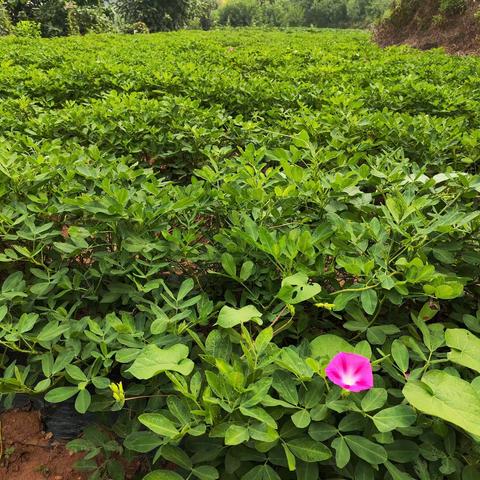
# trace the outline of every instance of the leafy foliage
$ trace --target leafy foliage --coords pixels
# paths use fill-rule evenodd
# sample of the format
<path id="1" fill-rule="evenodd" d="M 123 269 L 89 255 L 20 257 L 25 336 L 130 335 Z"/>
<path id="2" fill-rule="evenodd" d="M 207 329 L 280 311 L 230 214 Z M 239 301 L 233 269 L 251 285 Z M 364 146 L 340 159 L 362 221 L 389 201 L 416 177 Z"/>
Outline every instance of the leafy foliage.
<path id="1" fill-rule="evenodd" d="M 466 4 L 465 0 L 441 0 L 439 8 L 440 13 L 443 13 L 452 15 L 460 13 L 466 9 Z"/>
<path id="2" fill-rule="evenodd" d="M 364 32 L 227 30 L 216 32 L 179 32 L 138 37 L 110 36 L 75 37 L 54 41 L 6 38 L 0 42 L 2 95 L 0 101 L 0 293 L 1 399 L 8 408 L 16 393 L 41 396 L 50 402 L 73 401 L 78 412 L 114 413 L 109 423 L 116 439 L 102 441 L 92 433 L 71 448 L 86 451 L 93 475 L 123 478 L 115 456 L 151 453 L 151 471 L 145 479 L 345 478 L 349 479 L 476 478 L 478 461 L 480 315 L 479 311 L 480 217 L 478 59 L 449 57 L 439 52 L 422 53 L 403 48 L 380 50 Z M 347 395 L 325 378 L 325 366 L 339 350 L 369 357 L 374 369 L 374 389 Z"/>
<path id="3" fill-rule="evenodd" d="M 153 32 L 165 30 L 176 30 L 185 24 L 189 15 L 190 0 L 117 0 L 116 5 L 127 23 L 143 22 L 148 26 L 149 30 Z"/>
<path id="4" fill-rule="evenodd" d="M 236 27 L 249 26 L 253 25 L 255 23 L 259 23 L 257 16 L 259 16 L 259 4 L 254 0 L 231 0 L 224 5 L 219 11 L 219 23 L 222 25 L 228 25 Z"/>
<path id="5" fill-rule="evenodd" d="M 10 17 L 8 12 L 3 3 L 4 2 L 0 2 L 0 36 L 8 35 L 8 34 L 12 33 L 12 26 Z"/>
<path id="6" fill-rule="evenodd" d="M 430 27 L 437 28 L 441 28 L 449 18 L 462 14 L 473 1 L 461 0 L 441 0 L 425 4 L 420 0 L 396 0 L 393 4 L 392 8 L 385 17 L 381 23 L 380 27 L 389 30 L 392 26 L 394 31 L 399 32 L 403 29 L 406 29 L 410 24 L 415 23 L 417 29 L 425 31 Z"/>
<path id="7" fill-rule="evenodd" d="M 256 0 L 227 0 L 218 10 L 218 20 L 221 25 L 241 26 L 260 25 L 287 26 L 306 26 L 327 27 L 363 25 L 367 25 L 382 16 L 387 9 L 391 2 L 387 0 L 305 0 L 298 1 L 286 0 L 274 0 L 266 2 L 260 2 Z"/>
<path id="8" fill-rule="evenodd" d="M 41 34 L 41 24 L 37 22 L 33 21 L 26 20 L 22 20 L 17 23 L 13 28 L 13 32 L 17 37 L 32 38 L 40 38 Z"/>

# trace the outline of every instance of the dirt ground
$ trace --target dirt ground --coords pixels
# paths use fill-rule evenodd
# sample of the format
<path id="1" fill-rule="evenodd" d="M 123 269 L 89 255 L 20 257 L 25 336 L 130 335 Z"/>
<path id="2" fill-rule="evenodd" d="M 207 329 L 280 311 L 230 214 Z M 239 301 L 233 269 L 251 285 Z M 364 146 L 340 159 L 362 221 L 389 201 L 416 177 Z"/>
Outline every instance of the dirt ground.
<path id="1" fill-rule="evenodd" d="M 450 53 L 459 55 L 470 54 L 480 55 L 480 20 L 474 16 L 480 9 L 480 5 L 474 1 L 470 2 L 468 7 L 462 14 L 446 18 L 443 22 L 437 25 L 432 20 L 438 9 L 438 0 L 425 0 L 417 10 L 414 17 L 410 21 L 396 25 L 386 22 L 379 26 L 374 33 L 375 40 L 382 46 L 405 44 L 424 50 L 441 47 Z"/>
<path id="2" fill-rule="evenodd" d="M 87 477 L 75 471 L 72 465 L 82 456 L 78 454 L 72 454 L 66 449 L 64 444 L 54 440 L 51 433 L 44 432 L 39 411 L 10 410 L 0 415 L 1 428 L 0 451 L 0 480 L 86 480 Z"/>

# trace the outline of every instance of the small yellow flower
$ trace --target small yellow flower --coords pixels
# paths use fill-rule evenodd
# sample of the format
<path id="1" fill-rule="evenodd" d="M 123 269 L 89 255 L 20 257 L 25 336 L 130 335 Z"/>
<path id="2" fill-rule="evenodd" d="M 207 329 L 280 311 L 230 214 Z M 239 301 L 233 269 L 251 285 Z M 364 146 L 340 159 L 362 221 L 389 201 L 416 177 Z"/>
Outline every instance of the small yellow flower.
<path id="1" fill-rule="evenodd" d="M 119 403 L 121 403 L 125 401 L 125 396 L 123 388 L 122 382 L 117 383 L 119 384 L 113 383 L 110 384 L 110 388 L 113 394 L 113 398 Z"/>

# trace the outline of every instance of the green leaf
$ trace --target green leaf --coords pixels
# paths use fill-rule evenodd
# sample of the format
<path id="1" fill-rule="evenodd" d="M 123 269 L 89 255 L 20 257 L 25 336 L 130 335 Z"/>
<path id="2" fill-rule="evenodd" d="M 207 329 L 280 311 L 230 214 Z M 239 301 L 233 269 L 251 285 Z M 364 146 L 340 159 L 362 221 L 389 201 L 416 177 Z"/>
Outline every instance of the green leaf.
<path id="1" fill-rule="evenodd" d="M 139 431 L 130 433 L 124 440 L 124 446 L 128 449 L 137 452 L 142 453 L 146 453 L 156 448 L 162 444 L 162 442 L 158 435 L 153 432 L 149 431 Z"/>
<path id="2" fill-rule="evenodd" d="M 272 386 L 278 393 L 282 399 L 289 403 L 293 405 L 297 405 L 299 400 L 298 393 L 294 377 L 290 374 L 286 372 L 281 370 L 276 370 L 273 375 L 273 382 Z"/>
<path id="3" fill-rule="evenodd" d="M 266 377 L 252 384 L 249 387 L 247 391 L 242 398 L 241 406 L 247 408 L 252 407 L 264 401 L 264 400 L 267 395 L 272 383 L 272 377 Z M 245 398 L 245 400 L 242 399 Z"/>
<path id="4" fill-rule="evenodd" d="M 283 368 L 291 372 L 300 379 L 304 380 L 312 378 L 313 374 L 313 371 L 308 365 L 305 361 L 293 347 L 287 347 L 282 349 L 279 358 L 278 356 L 275 362 Z"/>
<path id="5" fill-rule="evenodd" d="M 388 394 L 386 390 L 382 388 L 371 388 L 366 394 L 363 398 L 361 402 L 361 406 L 363 411 L 368 412 L 381 408 L 385 404 L 387 400 Z"/>
<path id="6" fill-rule="evenodd" d="M 480 339 L 467 330 L 457 328 L 459 329 L 447 329 L 445 333 L 445 342 L 452 350 L 447 355 L 449 360 L 453 362 L 474 370 L 480 373 Z"/>
<path id="7" fill-rule="evenodd" d="M 34 391 L 38 393 L 42 392 L 46 390 L 50 387 L 51 383 L 50 377 L 39 382 L 38 382 L 34 389 Z"/>
<path id="8" fill-rule="evenodd" d="M 65 370 L 68 375 L 74 380 L 80 382 L 85 382 L 88 380 L 86 376 L 82 370 L 78 367 L 77 366 L 72 364 L 69 364 L 65 366 Z"/>
<path id="9" fill-rule="evenodd" d="M 69 243 L 55 242 L 53 242 L 53 245 L 61 252 L 66 254 L 70 254 L 72 253 L 80 250 L 80 247 L 73 245 Z"/>
<path id="10" fill-rule="evenodd" d="M 239 309 L 232 308 L 227 306 L 222 307 L 219 313 L 218 320 L 216 324 L 217 325 L 223 328 L 232 328 L 240 324 L 243 324 L 247 322 L 252 321 L 261 325 L 262 323 L 261 318 L 262 314 L 252 305 L 248 305 Z"/>
<path id="11" fill-rule="evenodd" d="M 170 412 L 180 423 L 183 426 L 190 423 L 191 419 L 191 414 L 189 405 L 185 398 L 179 398 L 175 396 L 169 396 L 167 399 L 167 405 Z"/>
<path id="12" fill-rule="evenodd" d="M 228 253 L 223 253 L 221 257 L 221 262 L 222 266 L 224 269 L 228 274 L 229 275 L 234 278 L 236 277 L 236 264 L 234 259 L 232 255 Z"/>
<path id="13" fill-rule="evenodd" d="M 177 302 L 181 302 L 185 297 L 189 293 L 193 290 L 194 286 L 194 280 L 190 278 L 189 278 L 182 282 L 182 283 L 177 294 L 177 299 L 176 297 Z"/>
<path id="14" fill-rule="evenodd" d="M 176 473 L 172 471 L 166 470 L 155 470 L 143 477 L 143 480 L 184 480 L 184 477 L 183 477 Z"/>
<path id="15" fill-rule="evenodd" d="M 92 380 L 93 385 L 97 388 L 100 389 L 104 389 L 108 388 L 110 384 L 110 380 L 108 378 L 104 377 L 93 377 Z"/>
<path id="16" fill-rule="evenodd" d="M 253 468 L 241 477 L 241 480 L 281 480 L 281 477 L 277 474 L 273 468 L 268 465 L 261 465 Z"/>
<path id="17" fill-rule="evenodd" d="M 388 196 L 387 200 L 386 198 L 385 204 L 388 209 L 388 210 L 397 224 L 400 223 L 400 218 L 401 220 L 402 215 L 399 204 L 398 203 L 393 197 L 389 196 Z"/>
<path id="18" fill-rule="evenodd" d="M 332 437 L 338 433 L 338 430 L 336 426 L 325 423 L 311 423 L 308 432 L 313 439 L 317 441 L 324 441 Z"/>
<path id="19" fill-rule="evenodd" d="M 324 404 L 318 404 L 318 405 L 310 410 L 310 415 L 313 421 L 321 421 L 325 419 L 328 415 L 328 407 Z"/>
<path id="20" fill-rule="evenodd" d="M 164 445 L 161 449 L 161 454 L 160 452 L 161 457 L 168 461 L 173 463 L 187 470 L 192 470 L 192 462 L 190 458 L 181 448 L 171 445 Z"/>
<path id="21" fill-rule="evenodd" d="M 161 414 L 155 413 L 145 413 L 147 414 L 142 414 L 138 417 L 138 421 L 157 434 L 165 437 L 172 438 L 176 437 L 179 433 L 173 422 Z"/>
<path id="22" fill-rule="evenodd" d="M 232 425 L 228 427 L 228 428 L 225 434 L 225 444 L 230 446 L 237 445 L 241 444 L 249 440 L 250 437 L 248 429 L 245 427 L 236 425 Z"/>
<path id="23" fill-rule="evenodd" d="M 308 411 L 303 409 L 302 409 L 291 416 L 292 421 L 297 428 L 304 428 L 308 427 L 311 421 L 310 415 Z"/>
<path id="24" fill-rule="evenodd" d="M 341 469 L 345 467 L 349 463 L 350 459 L 350 451 L 346 442 L 342 437 L 337 437 L 332 441 L 332 446 L 336 451 L 335 459 L 337 467 Z"/>
<path id="25" fill-rule="evenodd" d="M 440 418 L 462 428 L 473 435 L 480 436 L 480 396 L 474 388 L 467 381 L 439 370 L 431 370 L 424 375 L 421 381 L 409 381 L 403 389 L 403 393 L 408 402 L 415 408 L 426 414 Z"/>
<path id="26" fill-rule="evenodd" d="M 75 408 L 79 413 L 84 414 L 88 409 L 90 405 L 91 401 L 91 396 L 88 390 L 84 389 L 79 391 L 79 393 L 76 398 L 75 404 Z"/>
<path id="27" fill-rule="evenodd" d="M 273 328 L 271 327 L 267 327 L 258 334 L 256 338 L 254 343 L 256 352 L 259 356 L 265 349 L 273 338 Z"/>
<path id="28" fill-rule="evenodd" d="M 242 282 L 246 281 L 251 275 L 254 269 L 254 263 L 251 261 L 248 261 L 244 262 L 241 268 L 239 277 Z"/>
<path id="29" fill-rule="evenodd" d="M 285 443 L 282 444 L 282 445 L 287 461 L 289 471 L 295 471 L 296 467 L 296 458 L 292 453 Z"/>
<path id="30" fill-rule="evenodd" d="M 385 446 L 388 456 L 389 460 L 398 463 L 414 463 L 418 458 L 420 454 L 420 449 L 416 442 L 409 440 L 404 440 L 400 439 L 386 445 Z"/>
<path id="31" fill-rule="evenodd" d="M 463 295 L 463 285 L 458 282 L 452 282 L 440 285 L 435 288 L 435 297 L 439 299 L 443 299 L 447 300 L 452 299 L 459 297 Z"/>
<path id="32" fill-rule="evenodd" d="M 78 452 L 87 451 L 92 449 L 96 446 L 95 445 L 89 441 L 82 439 L 78 438 L 80 439 L 75 439 L 69 442 L 68 442 L 66 446 L 69 451 L 77 453 Z"/>
<path id="33" fill-rule="evenodd" d="M 347 432 L 359 430 L 364 430 L 366 419 L 364 416 L 359 413 L 354 412 L 350 412 L 342 418 L 338 424 L 338 429 L 343 432 Z"/>
<path id="34" fill-rule="evenodd" d="M 362 307 L 367 314 L 371 315 L 375 312 L 377 305 L 378 301 L 377 292 L 373 289 L 363 290 L 360 296 Z"/>
<path id="35" fill-rule="evenodd" d="M 375 472 L 374 467 L 364 462 L 361 461 L 356 464 L 355 471 L 355 480 L 374 480 L 375 476 Z"/>
<path id="36" fill-rule="evenodd" d="M 108 474 L 110 479 L 113 480 L 124 480 L 125 478 L 125 473 L 123 465 L 118 460 L 110 458 L 106 461 L 106 465 Z"/>
<path id="37" fill-rule="evenodd" d="M 402 372 L 407 372 L 409 367 L 409 354 L 408 350 L 404 344 L 399 340 L 395 340 L 392 344 L 391 351 L 392 356 L 395 362 Z"/>
<path id="38" fill-rule="evenodd" d="M 217 469 L 211 466 L 202 465 L 204 466 L 199 466 L 194 468 L 192 471 L 193 475 L 200 479 L 201 480 L 217 480 L 219 477 L 219 473 Z"/>
<path id="39" fill-rule="evenodd" d="M 158 335 L 163 333 L 167 330 L 170 320 L 168 316 L 164 313 L 162 309 L 158 308 L 155 312 L 157 316 L 155 320 L 151 323 L 150 330 L 153 335 Z"/>
<path id="40" fill-rule="evenodd" d="M 53 322 L 54 323 L 49 323 L 44 326 L 37 336 L 37 340 L 40 342 L 49 342 L 58 338 L 64 333 L 69 330 L 69 325 L 59 325 Z"/>
<path id="41" fill-rule="evenodd" d="M 263 409 L 259 407 L 253 407 L 247 408 L 240 406 L 240 412 L 244 415 L 255 419 L 266 424 L 268 426 L 275 429 L 278 427 L 274 419 Z"/>
<path id="42" fill-rule="evenodd" d="M 134 362 L 127 371 L 132 374 L 135 378 L 143 380 L 151 378 L 165 371 L 175 371 L 180 373 L 185 376 L 189 375 L 192 371 L 194 366 L 193 362 L 187 358 L 189 353 L 188 347 L 182 344 L 178 344 L 168 348 L 162 349 L 153 344 L 149 344 L 138 355 Z"/>
<path id="43" fill-rule="evenodd" d="M 58 387 L 60 388 L 55 388 L 49 391 L 44 397 L 47 402 L 54 403 L 59 403 L 64 401 L 74 396 L 79 391 L 77 387 Z"/>
<path id="44" fill-rule="evenodd" d="M 251 438 L 258 441 L 270 443 L 274 442 L 278 439 L 279 435 L 276 429 L 268 426 L 263 423 L 259 422 L 254 422 L 253 424 L 249 425 L 248 429 Z"/>
<path id="45" fill-rule="evenodd" d="M 418 315 L 418 317 L 421 321 L 426 322 L 430 320 L 438 313 L 439 309 L 438 305 L 434 305 L 430 302 L 426 302 L 422 307 Z"/>
<path id="46" fill-rule="evenodd" d="M 462 475 L 462 480 L 478 480 L 479 477 L 480 479 L 480 471 L 476 466 L 470 465 L 468 465 L 463 468 Z"/>
<path id="47" fill-rule="evenodd" d="M 346 435 L 344 438 L 348 446 L 353 452 L 353 453 L 366 462 L 374 465 L 381 464 L 387 461 L 387 454 L 385 448 L 373 442 L 364 437 L 356 435 Z"/>
<path id="48" fill-rule="evenodd" d="M 323 444 L 305 437 L 289 440 L 287 446 L 297 458 L 306 462 L 318 462 L 326 460 L 332 456 L 331 451 Z"/>
<path id="49" fill-rule="evenodd" d="M 397 428 L 407 427 L 413 424 L 416 419 L 416 415 L 413 409 L 407 405 L 399 405 L 382 410 L 372 417 L 372 419 L 375 425 L 380 432 L 386 432 L 391 431 Z"/>
<path id="50" fill-rule="evenodd" d="M 297 462 L 297 480 L 318 480 L 322 477 L 319 476 L 319 468 L 317 463 Z"/>
<path id="51" fill-rule="evenodd" d="M 311 284 L 308 283 L 308 276 L 303 273 L 298 273 L 283 279 L 281 288 L 277 295 L 278 298 L 288 304 L 297 304 L 310 299 L 322 291 L 319 284 L 315 283 Z"/>
<path id="52" fill-rule="evenodd" d="M 415 480 L 414 478 L 407 473 L 402 471 L 396 467 L 396 466 L 389 462 L 386 462 L 385 465 L 392 478 L 392 480 Z"/>
<path id="53" fill-rule="evenodd" d="M 324 334 L 313 339 L 310 343 L 310 347 L 312 354 L 312 358 L 317 358 L 326 357 L 327 359 L 331 359 L 337 354 L 341 352 L 351 353 L 354 351 L 354 347 L 341 337 L 331 334 Z"/>
<path id="54" fill-rule="evenodd" d="M 34 326 L 39 317 L 38 314 L 32 313 L 23 313 L 20 318 L 17 324 L 17 329 L 19 333 L 25 333 L 30 331 Z M 7 311 L 5 306 L 5 313 Z M 0 317 L 2 317 L 1 313 L 0 312 Z"/>

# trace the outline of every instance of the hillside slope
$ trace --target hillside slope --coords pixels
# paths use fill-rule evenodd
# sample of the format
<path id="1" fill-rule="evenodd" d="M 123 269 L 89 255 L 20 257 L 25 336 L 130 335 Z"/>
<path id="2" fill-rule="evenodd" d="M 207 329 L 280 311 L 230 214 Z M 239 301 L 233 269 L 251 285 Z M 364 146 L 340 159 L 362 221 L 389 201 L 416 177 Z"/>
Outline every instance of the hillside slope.
<path id="1" fill-rule="evenodd" d="M 424 49 L 443 47 L 450 53 L 480 53 L 480 0 L 397 0 L 390 14 L 378 27 L 375 32 L 376 41 L 383 46 L 405 44 Z"/>

